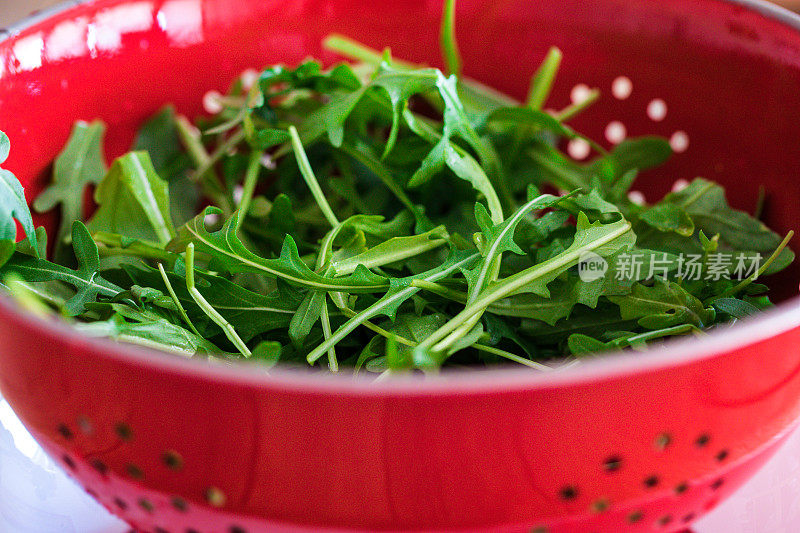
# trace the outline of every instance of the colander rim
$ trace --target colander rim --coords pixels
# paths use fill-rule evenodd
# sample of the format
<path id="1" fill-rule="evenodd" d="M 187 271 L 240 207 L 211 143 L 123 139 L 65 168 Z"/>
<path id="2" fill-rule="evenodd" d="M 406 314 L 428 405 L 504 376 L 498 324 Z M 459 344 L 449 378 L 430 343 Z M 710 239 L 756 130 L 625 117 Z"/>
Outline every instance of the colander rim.
<path id="1" fill-rule="evenodd" d="M 564 387 L 669 369 L 723 356 L 734 350 L 743 349 L 800 327 L 800 296 L 795 296 L 756 316 L 730 327 L 722 327 L 700 338 L 685 338 L 670 340 L 663 345 L 650 349 L 646 355 L 624 351 L 610 352 L 565 369 L 551 372 L 537 372 L 525 367 L 446 369 L 438 374 L 421 378 L 417 376 L 393 376 L 376 384 L 373 378 L 345 373 L 334 374 L 305 367 L 297 368 L 279 365 L 269 370 L 268 374 L 255 368 L 252 363 L 216 364 L 202 360 L 187 358 L 161 351 L 84 335 L 60 320 L 40 317 L 21 309 L 8 295 L 0 294 L 0 310 L 22 324 L 71 347 L 80 349 L 91 348 L 97 356 L 116 359 L 129 364 L 140 363 L 157 370 L 176 373 L 200 379 L 275 390 L 279 389 L 311 394 L 340 394 L 362 396 L 417 396 L 509 393 L 522 390 Z M 69 0 L 39 11 L 0 30 L 0 43 L 12 38 L 48 19 L 97 0 Z M 765 0 L 713 0 L 738 5 L 800 32 L 800 15 Z"/>

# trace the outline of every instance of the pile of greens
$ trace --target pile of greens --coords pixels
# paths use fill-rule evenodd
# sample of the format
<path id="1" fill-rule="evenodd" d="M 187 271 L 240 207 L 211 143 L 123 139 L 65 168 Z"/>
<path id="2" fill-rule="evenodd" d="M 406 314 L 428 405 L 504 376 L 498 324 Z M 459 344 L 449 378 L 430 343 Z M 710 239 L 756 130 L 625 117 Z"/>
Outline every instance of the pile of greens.
<path id="1" fill-rule="evenodd" d="M 522 104 L 461 76 L 453 26 L 453 2 L 446 3 L 441 35 L 448 73 L 399 61 L 336 35 L 325 41 L 328 47 L 359 62 L 325 69 L 311 59 L 293 68 L 279 65 L 265 69 L 252 87 L 238 79 L 227 94 L 207 96 L 220 112 L 192 123 L 167 106 L 141 128 L 132 150 L 107 167 L 103 157 L 104 124 L 77 122 L 68 143 L 54 163 L 52 183 L 32 204 L 36 212 L 60 211 L 60 223 L 51 237 L 50 258 L 44 229 L 35 227 L 20 184 L 7 170 L 0 170 L 0 275 L 4 287 L 27 308 L 42 314 L 59 314 L 86 334 L 192 355 L 326 366 L 334 372 L 342 366 L 382 373 L 437 369 L 445 365 L 489 365 L 508 361 L 546 370 L 549 361 L 623 348 L 642 349 L 667 337 L 690 334 L 755 313 L 771 304 L 757 277 L 783 269 L 794 259 L 784 240 L 750 215 L 730 208 L 720 186 L 700 178 L 651 205 L 632 202 L 627 195 L 639 172 L 661 164 L 672 154 L 668 142 L 655 136 L 625 140 L 609 152 L 565 124 L 598 96 L 554 113 L 542 111 L 562 56 L 553 48 L 532 79 L 528 99 Z M 764 257 L 759 268 L 744 279 L 731 279 L 735 265 L 716 266 L 717 275 L 688 280 L 681 276 L 684 254 L 696 254 L 704 268 L 722 252 L 745 258 Z M 591 162 L 580 165 L 559 151 L 563 141 L 579 137 L 596 151 Z M 632 255 L 660 262 L 658 275 L 644 269 L 620 280 L 615 274 Z M 605 260 L 609 273 L 593 280 L 579 276 L 579 262 L 588 256 Z M 93 186 L 96 210 L 86 219 L 85 191 Z M 0 164 L 8 156 L 9 138 L 0 134 Z M 18 221 L 27 237 L 14 244 Z"/>

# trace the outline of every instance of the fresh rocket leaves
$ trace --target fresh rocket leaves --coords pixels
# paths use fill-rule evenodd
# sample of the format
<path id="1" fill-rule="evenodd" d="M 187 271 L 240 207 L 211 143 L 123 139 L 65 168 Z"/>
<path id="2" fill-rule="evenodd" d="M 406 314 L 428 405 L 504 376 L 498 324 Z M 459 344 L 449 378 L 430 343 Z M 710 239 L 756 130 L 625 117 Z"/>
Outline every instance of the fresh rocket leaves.
<path id="1" fill-rule="evenodd" d="M 98 248 L 85 226 L 79 221 L 74 221 L 72 231 L 72 245 L 78 265 L 76 271 L 42 259 L 17 252 L 7 261 L 0 271 L 5 275 L 12 274 L 28 282 L 39 282 L 60 281 L 75 288 L 75 294 L 64 304 L 63 311 L 69 316 L 79 315 L 85 311 L 86 304 L 100 297 L 114 298 L 122 289 L 102 278 L 98 273 L 99 265 Z"/>
<path id="2" fill-rule="evenodd" d="M 56 260 L 64 260 L 65 256 L 64 247 L 74 221 L 83 219 L 84 201 L 83 192 L 87 186 L 98 184 L 106 173 L 102 142 L 105 131 L 105 125 L 97 121 L 89 123 L 79 121 L 74 125 L 69 141 L 64 149 L 55 160 L 53 168 L 53 183 L 38 196 L 32 204 L 36 212 L 46 212 L 60 204 L 60 224 L 54 240 L 54 250 L 53 255 Z"/>
<path id="3" fill-rule="evenodd" d="M 324 68 L 315 60 L 266 68 L 254 83 L 242 76 L 225 95 L 213 96 L 219 112 L 193 122 L 166 106 L 143 125 L 131 150 L 104 169 L 102 122 L 78 123 L 54 166 L 52 183 L 33 203 L 40 212 L 60 207 L 62 226 L 55 233 L 54 262 L 45 259 L 46 233 L 35 230 L 20 183 L 4 169 L 0 183 L 0 282 L 28 308 L 68 317 L 85 334 L 201 357 L 252 358 L 267 367 L 280 363 L 384 373 L 435 371 L 444 366 L 516 364 L 547 371 L 560 360 L 622 349 L 643 350 L 672 336 L 693 335 L 748 317 L 772 305 L 760 277 L 786 268 L 794 257 L 784 238 L 750 215 L 730 207 L 721 186 L 701 178 L 651 204 L 631 201 L 629 191 L 672 155 L 668 141 L 657 137 L 630 138 L 608 149 L 577 132 L 567 122 L 593 102 L 600 93 L 560 111 L 544 111 L 562 55 L 552 48 L 533 77 L 526 102 L 517 102 L 461 75 L 454 17 L 455 2 L 447 0 L 441 34 L 447 72 L 401 61 L 337 35 L 324 41 L 332 50 L 359 62 Z M 595 154 L 587 163 L 576 162 L 561 151 L 562 140 L 586 141 Z M 94 184 L 97 210 L 84 222 L 84 192 Z M 0 164 L 8 157 L 8 137 L 0 134 Z M 14 244 L 18 222 L 28 238 Z"/>
<path id="4" fill-rule="evenodd" d="M 92 232 L 103 231 L 120 234 L 126 237 L 166 245 L 174 235 L 169 205 L 169 193 L 167 184 L 156 172 L 148 153 L 139 151 L 129 153 L 117 159 L 96 190 L 95 199 L 99 208 L 86 225 Z"/>
<path id="5" fill-rule="evenodd" d="M 36 235 L 31 214 L 27 206 L 23 188 L 14 175 L 7 170 L 0 168 L 0 242 L 14 240 L 17 234 L 15 220 L 19 222 L 32 245 L 36 250 Z M 10 150 L 10 142 L 8 136 L 0 131 L 0 164 L 4 163 L 8 158 Z"/>

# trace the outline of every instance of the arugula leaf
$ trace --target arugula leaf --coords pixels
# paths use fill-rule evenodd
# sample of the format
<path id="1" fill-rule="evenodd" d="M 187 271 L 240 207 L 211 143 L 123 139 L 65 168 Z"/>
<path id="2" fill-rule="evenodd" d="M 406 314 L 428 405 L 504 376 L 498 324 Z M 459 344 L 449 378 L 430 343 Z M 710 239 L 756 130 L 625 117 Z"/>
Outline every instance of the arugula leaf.
<path id="1" fill-rule="evenodd" d="M 133 151 L 146 151 L 150 156 L 156 173 L 169 183 L 170 211 L 174 225 L 180 225 L 195 215 L 201 198 L 200 193 L 190 177 L 191 160 L 182 148 L 177 125 L 177 117 L 173 106 L 167 105 L 149 119 L 138 132 L 133 147 Z"/>
<path id="2" fill-rule="evenodd" d="M 665 232 L 674 232 L 683 237 L 689 237 L 694 234 L 695 229 L 693 220 L 684 208 L 678 205 L 670 203 L 661 203 L 646 209 L 639 216 L 639 220 L 660 231 Z"/>
<path id="3" fill-rule="evenodd" d="M 693 296 L 676 283 L 657 277 L 652 288 L 642 284 L 634 285 L 631 293 L 624 296 L 608 296 L 609 300 L 618 305 L 623 319 L 638 319 L 640 325 L 649 329 L 658 329 L 679 324 L 688 323 L 701 328 L 714 321 L 714 311 L 703 307 L 702 302 Z"/>
<path id="4" fill-rule="evenodd" d="M 719 185 L 698 177 L 682 190 L 668 194 L 664 199 L 663 203 L 675 205 L 682 209 L 690 216 L 698 231 L 702 230 L 707 235 L 719 235 L 719 240 L 737 250 L 749 250 L 763 252 L 772 252 L 781 243 L 781 237 L 759 221 L 745 213 L 731 208 L 726 201 L 724 189 Z"/>
<path id="5" fill-rule="evenodd" d="M 96 121 L 89 123 L 78 121 L 74 126 L 67 144 L 55 160 L 53 171 L 53 183 L 36 198 L 33 203 L 34 209 L 41 213 L 49 211 L 60 204 L 61 210 L 60 224 L 55 241 L 54 257 L 63 259 L 65 240 L 71 230 L 74 221 L 82 219 L 84 205 L 83 192 L 87 186 L 98 184 L 106 173 L 102 143 L 106 128 L 102 122 Z"/>
<path id="6" fill-rule="evenodd" d="M 453 251 L 443 264 L 429 272 L 402 279 L 392 278 L 389 292 L 374 304 L 352 317 L 335 332 L 332 336 L 309 353 L 307 359 L 309 363 L 313 363 L 320 357 L 332 346 L 339 342 L 360 325 L 377 316 L 384 315 L 393 318 L 402 304 L 421 290 L 413 285 L 414 280 L 426 282 L 435 282 L 468 265 L 477 258 L 477 254 L 467 252 Z"/>
<path id="7" fill-rule="evenodd" d="M 191 356 L 198 353 L 218 353 L 219 351 L 214 344 L 171 322 L 167 319 L 153 312 L 135 310 L 123 304 L 109 304 L 114 313 L 108 320 L 90 323 L 79 323 L 74 326 L 82 333 L 89 336 L 110 338 L 117 341 L 161 350 L 187 356 Z"/>
<path id="8" fill-rule="evenodd" d="M 3 275 L 14 274 L 29 282 L 61 281 L 70 285 L 76 289 L 77 293 L 64 304 L 64 311 L 69 316 L 75 316 L 84 312 L 86 304 L 94 301 L 100 296 L 111 298 L 115 297 L 123 289 L 103 279 L 98 273 L 99 263 L 98 249 L 87 229 L 80 221 L 74 221 L 72 231 L 72 242 L 78 264 L 78 270 L 73 270 L 37 257 L 16 253 L 10 258 L 0 270 Z"/>
<path id="9" fill-rule="evenodd" d="M 224 278 L 206 273 L 196 272 L 198 289 L 207 301 L 233 326 L 242 338 L 248 342 L 258 335 L 288 326 L 301 300 L 300 296 L 296 291 L 285 288 L 278 288 L 265 295 L 248 290 Z M 167 276 L 177 297 L 191 319 L 205 335 L 212 336 L 219 331 L 207 318 L 197 305 L 186 288 L 186 279 L 174 272 L 168 272 Z M 124 264 L 123 268 L 128 276 L 136 283 L 161 290 L 167 290 L 157 269 Z"/>
<path id="10" fill-rule="evenodd" d="M 15 176 L 7 170 L 0 168 L 0 240 L 14 240 L 16 236 L 16 227 L 14 218 L 20 223 L 26 235 L 32 244 L 34 250 L 38 250 L 36 242 L 36 235 L 31 214 L 26 202 L 23 188 Z M 7 160 L 10 150 L 10 142 L 6 134 L 0 130 L 0 165 Z"/>
<path id="11" fill-rule="evenodd" d="M 115 233 L 132 238 L 166 245 L 175 234 L 170 214 L 168 185 L 156 173 L 150 158 L 146 152 L 132 152 L 116 159 L 96 190 L 95 199 L 100 208 L 86 225 L 92 232 L 103 231 Z"/>
<path id="12" fill-rule="evenodd" d="M 287 235 L 284 241 L 280 256 L 276 259 L 267 259 L 258 256 L 246 248 L 236 235 L 239 213 L 234 214 L 219 231 L 209 232 L 205 225 L 206 216 L 221 214 L 220 210 L 209 206 L 204 212 L 185 224 L 178 232 L 178 237 L 170 243 L 169 249 L 176 252 L 183 251 L 188 243 L 194 243 L 198 251 L 207 254 L 214 262 L 215 266 L 227 272 L 251 272 L 282 279 L 291 284 L 319 291 L 378 292 L 388 289 L 389 283 L 385 277 L 373 273 L 363 266 L 358 266 L 351 275 L 333 278 L 322 276 L 312 271 L 300 258 L 294 239 Z"/>

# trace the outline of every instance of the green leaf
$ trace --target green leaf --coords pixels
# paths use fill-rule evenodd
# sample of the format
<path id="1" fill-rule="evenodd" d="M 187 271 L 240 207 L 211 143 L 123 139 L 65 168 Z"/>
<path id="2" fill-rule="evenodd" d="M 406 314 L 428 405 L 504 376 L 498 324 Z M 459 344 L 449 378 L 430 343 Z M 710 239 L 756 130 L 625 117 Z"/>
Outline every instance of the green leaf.
<path id="1" fill-rule="evenodd" d="M 754 305 L 746 301 L 735 298 L 720 298 L 712 302 L 713 307 L 719 312 L 725 313 L 734 318 L 740 319 L 755 315 L 759 313 L 760 309 Z"/>
<path id="2" fill-rule="evenodd" d="M 448 242 L 449 236 L 446 230 L 442 225 L 420 235 L 394 237 L 376 245 L 359 254 L 333 261 L 331 265 L 336 273 L 340 275 L 353 273 L 359 265 L 368 268 L 372 268 L 396 263 L 435 249 L 442 246 Z"/>
<path id="3" fill-rule="evenodd" d="M 608 346 L 604 343 L 586 335 L 577 333 L 569 336 L 567 342 L 571 353 L 576 356 L 583 356 L 605 351 L 608 350 Z"/>
<path id="4" fill-rule="evenodd" d="M 565 271 L 576 264 L 588 251 L 603 257 L 634 246 L 635 238 L 630 223 L 623 219 L 610 224 L 604 224 L 600 222 L 590 223 L 585 214 L 580 213 L 577 220 L 577 230 L 573 243 L 567 250 L 548 260 L 520 271 L 497 282 L 481 292 L 475 300 L 465 306 L 464 310 L 453 317 L 449 322 L 414 350 L 414 359 L 421 367 L 439 356 L 430 350 L 439 351 L 438 344 L 477 316 L 479 317 L 492 303 L 507 297 L 528 292 L 545 297 L 551 296 L 547 285 Z"/>
<path id="5" fill-rule="evenodd" d="M 504 296 L 529 292 L 546 297 L 550 297 L 546 285 L 560 274 L 576 264 L 584 254 L 591 252 L 601 257 L 607 257 L 621 250 L 629 249 L 634 245 L 636 237 L 631 228 L 630 223 L 623 219 L 606 225 L 599 221 L 590 224 L 588 218 L 581 212 L 578 216 L 575 236 L 571 245 L 563 252 L 548 260 L 508 277 L 489 289 L 494 295 L 505 293 Z"/>
<path id="6" fill-rule="evenodd" d="M 86 304 L 94 301 L 99 296 L 114 298 L 123 289 L 103 279 L 98 273 L 99 263 L 98 249 L 87 229 L 80 221 L 74 221 L 72 232 L 72 244 L 78 264 L 78 269 L 74 270 L 39 258 L 17 253 L 12 256 L 0 270 L 4 274 L 15 274 L 24 280 L 30 282 L 38 282 L 58 280 L 73 286 L 77 292 L 65 305 L 65 310 L 68 315 L 75 316 L 84 312 Z"/>
<path id="7" fill-rule="evenodd" d="M 109 320 L 90 323 L 79 323 L 74 326 L 82 333 L 89 336 L 110 338 L 118 341 L 162 350 L 189 356 L 199 353 L 220 353 L 219 349 L 210 342 L 175 324 L 155 313 L 147 311 L 138 311 L 121 304 L 111 304 L 114 313 Z"/>
<path id="8" fill-rule="evenodd" d="M 506 107 L 493 110 L 486 118 L 486 122 L 490 123 L 495 122 L 499 123 L 512 124 L 518 126 L 528 126 L 551 132 L 559 136 L 571 139 L 579 137 L 583 137 L 551 115 L 551 114 L 528 107 Z"/>
<path id="9" fill-rule="evenodd" d="M 246 342 L 263 333 L 288 327 L 302 299 L 295 290 L 276 289 L 265 295 L 248 290 L 224 278 L 201 272 L 195 272 L 197 288 L 209 304 L 233 326 L 242 339 Z M 193 322 L 208 336 L 219 333 L 219 329 L 209 321 L 187 290 L 185 277 L 169 271 L 168 277 L 176 295 Z M 157 269 L 126 265 L 122 268 L 135 283 L 159 288 L 162 292 L 167 290 Z"/>
<path id="10" fill-rule="evenodd" d="M 159 175 L 164 177 L 167 181 L 171 181 L 175 174 L 188 168 L 188 159 L 182 147 L 176 124 L 175 108 L 169 104 L 147 120 L 137 133 L 133 147 L 133 151 L 145 151 L 149 154 L 154 168 Z"/>
<path id="11" fill-rule="evenodd" d="M 79 120 L 74 126 L 66 146 L 57 157 L 54 164 L 52 184 L 39 195 L 33 203 L 33 208 L 39 212 L 47 212 L 59 205 L 61 209 L 61 219 L 55 242 L 54 258 L 62 258 L 63 247 L 74 222 L 83 218 L 84 201 L 83 192 L 88 185 L 98 184 L 106 173 L 102 144 L 105 131 L 105 124 L 99 121 L 88 123 Z"/>
<path id="12" fill-rule="evenodd" d="M 310 352 L 307 357 L 308 361 L 312 363 L 320 357 L 332 346 L 339 342 L 360 325 L 377 316 L 384 315 L 393 318 L 402 304 L 416 294 L 420 289 L 413 286 L 413 280 L 419 280 L 429 282 L 435 282 L 443 279 L 462 268 L 466 268 L 479 256 L 475 253 L 451 250 L 449 257 L 443 264 L 428 272 L 405 278 L 392 278 L 390 288 L 384 296 L 372 305 L 352 317 L 346 322 L 329 338 L 322 344 Z"/>
<path id="13" fill-rule="evenodd" d="M 682 190 L 668 194 L 663 201 L 680 207 L 691 217 L 697 230 L 701 230 L 707 235 L 719 235 L 719 240 L 738 250 L 749 250 L 763 252 L 772 252 L 782 240 L 780 236 L 746 213 L 731 208 L 726 201 L 724 188 L 712 182 L 698 178 Z"/>
<path id="14" fill-rule="evenodd" d="M 676 283 L 660 278 L 656 278 L 653 286 L 647 286 L 640 283 L 634 285 L 631 293 L 624 296 L 608 296 L 609 300 L 618 305 L 623 319 L 638 319 L 642 326 L 649 329 L 658 329 L 676 325 L 688 323 L 701 328 L 714 322 L 714 312 L 704 308 L 702 302 L 689 293 Z"/>
<path id="15" fill-rule="evenodd" d="M 458 177 L 468 182 L 486 198 L 492 218 L 496 224 L 503 220 L 502 208 L 494 187 L 480 164 L 462 149 L 453 143 L 454 137 L 459 137 L 466 141 L 478 154 L 484 164 L 495 163 L 495 156 L 486 142 L 478 136 L 467 116 L 466 111 L 458 96 L 456 76 L 445 77 L 441 72 L 436 71 L 436 85 L 445 105 L 443 116 L 443 131 L 441 135 L 426 128 L 420 121 L 414 120 L 409 112 L 404 115 L 412 130 L 431 141 L 438 140 L 419 168 L 410 179 L 408 183 L 410 187 L 415 187 L 427 182 L 446 165 Z"/>
<path id="16" fill-rule="evenodd" d="M 599 172 L 602 165 L 610 165 L 614 176 L 622 176 L 634 169 L 639 170 L 644 170 L 659 166 L 669 159 L 673 153 L 668 141 L 664 138 L 653 136 L 645 136 L 624 140 L 614 148 L 610 154 L 592 165 Z"/>
<path id="17" fill-rule="evenodd" d="M 566 281 L 558 283 L 553 287 L 549 289 L 550 297 L 544 297 L 533 294 L 521 294 L 501 300 L 488 307 L 488 311 L 502 316 L 523 318 L 539 320 L 553 326 L 560 320 L 569 317 L 577 304 L 582 304 L 590 308 L 596 308 L 600 296 L 604 293 L 606 279 L 600 279 L 589 282 L 584 282 L 576 277 L 571 277 Z"/>
<path id="18" fill-rule="evenodd" d="M 562 197 L 545 194 L 531 200 L 521 207 L 510 217 L 498 225 L 490 226 L 491 220 L 488 213 L 481 203 L 476 203 L 476 210 L 475 215 L 484 237 L 484 244 L 481 252 L 484 258 L 477 266 L 464 273 L 470 283 L 470 289 L 468 297 L 468 303 L 474 301 L 488 282 L 494 281 L 495 277 L 491 273 L 492 269 L 497 268 L 497 264 L 504 252 L 510 252 L 521 255 L 525 252 L 514 242 L 514 234 L 518 225 L 530 212 L 552 207 L 562 201 Z"/>
<path id="19" fill-rule="evenodd" d="M 149 119 L 138 132 L 133 147 L 133 151 L 146 151 L 150 156 L 156 173 L 169 183 L 170 211 L 174 225 L 179 225 L 191 218 L 196 214 L 201 195 L 196 185 L 192 180 L 190 174 L 191 160 L 183 148 L 178 131 L 175 110 L 173 106 L 167 105 Z"/>
<path id="20" fill-rule="evenodd" d="M 206 216 L 219 214 L 220 210 L 209 206 L 204 212 L 185 224 L 178 232 L 178 237 L 170 244 L 169 249 L 176 252 L 182 252 L 190 241 L 195 243 L 197 251 L 206 255 L 214 261 L 215 267 L 231 273 L 244 272 L 251 272 L 282 279 L 292 285 L 305 287 L 317 291 L 339 291 L 359 293 L 366 292 L 379 292 L 389 288 L 389 282 L 385 277 L 375 274 L 363 267 L 358 267 L 351 275 L 333 278 L 314 273 L 300 258 L 295 241 L 288 234 L 284 241 L 280 256 L 276 259 L 268 259 L 258 256 L 246 248 L 236 235 L 238 212 L 228 219 L 219 231 L 209 232 L 205 225 Z"/>
<path id="21" fill-rule="evenodd" d="M 643 222 L 656 229 L 663 232 L 673 232 L 685 237 L 689 237 L 693 235 L 694 231 L 694 222 L 685 209 L 675 204 L 669 203 L 660 203 L 652 207 L 646 209 L 639 215 L 639 219 Z"/>
<path id="22" fill-rule="evenodd" d="M 38 250 L 35 231 L 31 214 L 26 201 L 22 185 L 12 173 L 0 167 L 0 240 L 16 240 L 16 226 L 13 219 L 19 221 L 26 235 L 31 242 L 34 250 Z M 10 151 L 10 141 L 4 132 L 0 131 L 0 164 L 5 163 Z"/>
<path id="23" fill-rule="evenodd" d="M 14 253 L 15 249 L 15 244 L 13 240 L 0 240 L 0 268 L 11 258 Z"/>
<path id="24" fill-rule="evenodd" d="M 325 305 L 326 295 L 324 292 L 319 292 L 313 291 L 308 293 L 299 306 L 290 323 L 288 332 L 289 336 L 296 345 L 301 346 L 316 322 L 320 320 L 323 305 Z"/>
<path id="25" fill-rule="evenodd" d="M 281 356 L 283 348 L 279 342 L 273 341 L 263 341 L 254 348 L 251 359 L 258 361 L 269 368 L 277 364 Z"/>
<path id="26" fill-rule="evenodd" d="M 86 226 L 93 232 L 104 231 L 115 233 L 132 238 L 166 245 L 175 234 L 170 215 L 168 184 L 156 174 L 149 156 L 146 152 L 131 152 L 115 160 L 110 169 L 96 190 L 95 199 L 100 207 Z"/>

